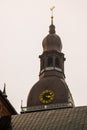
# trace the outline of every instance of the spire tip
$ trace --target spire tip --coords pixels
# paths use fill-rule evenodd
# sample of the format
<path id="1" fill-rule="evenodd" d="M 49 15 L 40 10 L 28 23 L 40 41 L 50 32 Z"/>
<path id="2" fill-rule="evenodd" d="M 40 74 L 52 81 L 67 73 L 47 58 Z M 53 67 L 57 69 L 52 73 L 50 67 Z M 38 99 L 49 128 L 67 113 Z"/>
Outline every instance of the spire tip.
<path id="1" fill-rule="evenodd" d="M 52 6 L 50 9 L 51 11 L 51 25 L 53 25 L 53 20 L 54 16 L 53 15 L 53 11 L 55 7 L 56 6 Z"/>
<path id="2" fill-rule="evenodd" d="M 6 97 L 7 99 L 6 88 L 6 83 L 4 83 L 4 87 L 3 92 L 4 97 Z"/>

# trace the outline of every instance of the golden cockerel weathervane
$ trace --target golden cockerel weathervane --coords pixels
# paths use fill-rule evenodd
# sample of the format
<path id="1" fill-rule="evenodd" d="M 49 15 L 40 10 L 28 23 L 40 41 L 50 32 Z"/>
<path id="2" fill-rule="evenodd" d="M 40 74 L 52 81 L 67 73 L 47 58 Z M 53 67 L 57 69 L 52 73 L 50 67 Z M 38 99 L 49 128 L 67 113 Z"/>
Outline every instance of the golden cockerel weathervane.
<path id="1" fill-rule="evenodd" d="M 53 11 L 55 7 L 56 6 L 53 6 L 50 8 L 51 12 L 51 24 L 53 24 L 53 17 L 54 19 L 53 15 Z"/>

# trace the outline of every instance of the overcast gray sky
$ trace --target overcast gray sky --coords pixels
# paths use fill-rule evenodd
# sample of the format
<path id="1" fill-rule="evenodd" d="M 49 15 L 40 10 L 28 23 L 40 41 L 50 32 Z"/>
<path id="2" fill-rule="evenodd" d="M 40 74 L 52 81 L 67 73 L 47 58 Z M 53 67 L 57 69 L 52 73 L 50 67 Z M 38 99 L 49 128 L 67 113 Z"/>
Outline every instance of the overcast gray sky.
<path id="1" fill-rule="evenodd" d="M 50 24 L 50 10 L 49 8 L 54 5 L 55 6 L 54 17 L 54 23 L 56 27 L 56 32 L 61 38 L 63 46 L 63 50 L 61 51 L 65 54 L 66 60 L 65 65 L 65 69 L 66 81 L 70 89 L 74 99 L 76 107 L 77 106 L 87 105 L 87 0 L 0 0 L 0 89 L 3 90 L 3 86 L 4 82 L 7 84 L 7 88 L 6 86 L 8 98 L 17 111 L 20 112 L 21 100 L 23 100 L 23 105 L 26 106 L 27 97 L 31 87 L 38 81 L 39 77 L 38 78 L 40 65 L 38 56 L 42 53 L 42 41 L 44 37 L 48 34 L 48 28 Z"/>

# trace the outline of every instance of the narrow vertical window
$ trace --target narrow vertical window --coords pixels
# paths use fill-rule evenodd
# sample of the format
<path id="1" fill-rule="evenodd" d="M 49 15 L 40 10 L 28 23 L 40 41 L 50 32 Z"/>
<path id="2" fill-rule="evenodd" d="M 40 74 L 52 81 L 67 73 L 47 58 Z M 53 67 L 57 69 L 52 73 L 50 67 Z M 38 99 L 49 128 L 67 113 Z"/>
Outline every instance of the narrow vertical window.
<path id="1" fill-rule="evenodd" d="M 42 59 L 41 64 L 41 71 L 44 67 L 44 59 Z"/>
<path id="2" fill-rule="evenodd" d="M 51 57 L 50 56 L 47 60 L 47 67 L 52 67 L 53 65 L 53 58 Z"/>
<path id="3" fill-rule="evenodd" d="M 59 67 L 60 66 L 59 63 L 59 59 L 57 57 L 55 60 L 55 67 Z"/>

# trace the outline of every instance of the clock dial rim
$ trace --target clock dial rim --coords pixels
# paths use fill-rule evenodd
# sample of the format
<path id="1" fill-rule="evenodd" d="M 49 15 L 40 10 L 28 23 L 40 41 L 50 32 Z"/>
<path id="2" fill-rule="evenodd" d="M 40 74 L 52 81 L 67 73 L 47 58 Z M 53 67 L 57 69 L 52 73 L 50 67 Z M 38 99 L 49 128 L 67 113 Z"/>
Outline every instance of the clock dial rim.
<path id="1" fill-rule="evenodd" d="M 49 89 L 45 89 L 47 90 L 42 91 L 39 96 L 39 98 L 40 102 L 44 104 L 48 104 L 52 102 L 53 102 L 54 98 L 54 94 L 53 90 Z"/>

